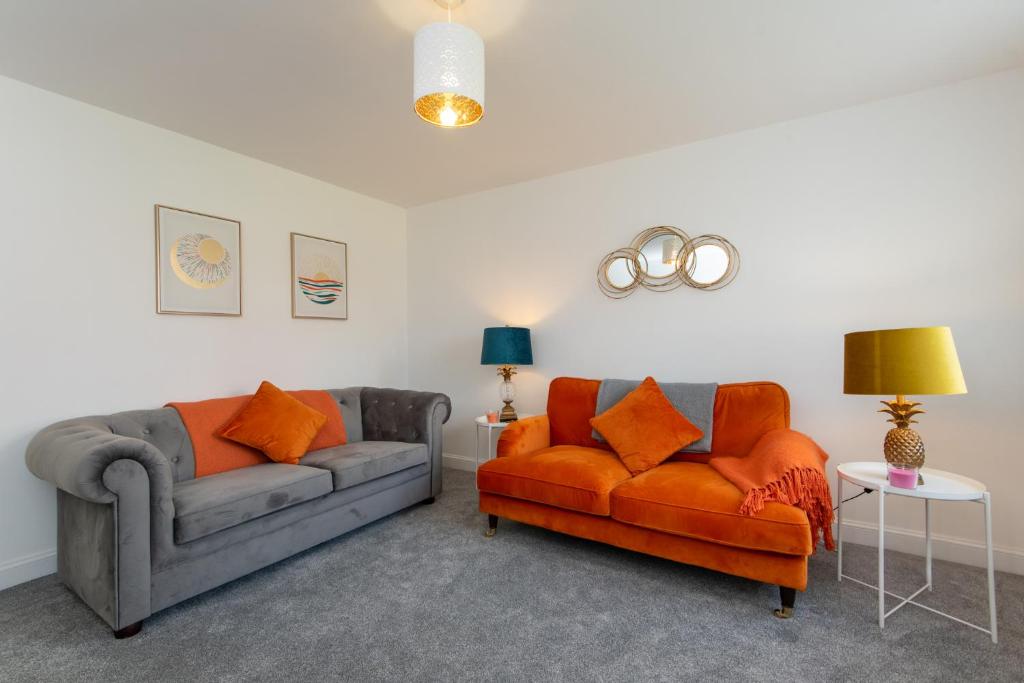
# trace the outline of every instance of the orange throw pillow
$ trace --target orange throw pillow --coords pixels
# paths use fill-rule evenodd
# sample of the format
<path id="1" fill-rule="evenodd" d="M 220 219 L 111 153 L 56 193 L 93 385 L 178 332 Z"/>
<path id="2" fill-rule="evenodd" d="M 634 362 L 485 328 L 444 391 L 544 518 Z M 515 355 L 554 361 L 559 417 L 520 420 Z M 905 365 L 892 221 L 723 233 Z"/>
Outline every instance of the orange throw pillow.
<path id="1" fill-rule="evenodd" d="M 693 424 L 674 407 L 652 377 L 647 377 L 640 385 L 614 406 L 590 420 L 590 424 L 606 439 L 632 474 L 636 475 L 655 467 L 677 451 L 703 437 L 703 432 Z"/>
<path id="2" fill-rule="evenodd" d="M 327 417 L 268 382 L 263 380 L 258 390 L 245 407 L 220 430 L 219 435 L 230 440 L 258 449 L 278 463 L 297 464 L 326 422 Z"/>

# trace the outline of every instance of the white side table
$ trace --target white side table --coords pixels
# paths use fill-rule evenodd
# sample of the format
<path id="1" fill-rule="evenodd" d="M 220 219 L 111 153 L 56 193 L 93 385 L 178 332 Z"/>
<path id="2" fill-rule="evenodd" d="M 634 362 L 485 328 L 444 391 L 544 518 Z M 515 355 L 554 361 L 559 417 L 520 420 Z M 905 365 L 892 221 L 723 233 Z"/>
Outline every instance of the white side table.
<path id="1" fill-rule="evenodd" d="M 480 454 L 481 438 L 482 431 L 486 431 L 487 447 L 483 460 L 485 462 L 492 458 L 492 449 L 491 442 L 493 433 L 498 432 L 500 437 L 500 431 L 510 424 L 500 422 L 488 423 L 486 416 L 475 417 L 477 442 L 476 443 L 476 463 L 478 467 L 481 462 Z M 496 450 L 497 440 L 496 438 L 494 447 Z"/>
<path id="2" fill-rule="evenodd" d="M 885 627 L 885 619 L 907 604 L 914 605 L 989 634 L 993 643 L 997 642 L 997 625 L 991 523 L 990 494 L 982 483 L 956 474 L 924 468 L 920 471 L 925 483 L 914 489 L 905 489 L 891 486 L 888 482 L 886 463 L 877 461 L 844 463 L 838 466 L 838 497 L 840 502 L 838 512 L 838 580 L 847 579 L 878 591 L 878 615 L 880 629 Z M 990 628 L 984 628 L 914 601 L 925 590 L 932 590 L 932 553 L 930 511 L 930 500 L 963 501 L 977 502 L 984 504 L 987 559 L 987 570 Z M 887 494 L 923 499 L 925 503 L 926 584 L 908 597 L 902 597 L 884 589 L 884 566 L 885 498 Z M 878 542 L 878 585 L 874 586 L 844 574 L 842 561 L 843 543 L 842 539 L 843 489 L 844 481 L 878 492 L 879 519 Z M 897 606 L 887 612 L 885 608 L 885 594 L 902 600 Z"/>

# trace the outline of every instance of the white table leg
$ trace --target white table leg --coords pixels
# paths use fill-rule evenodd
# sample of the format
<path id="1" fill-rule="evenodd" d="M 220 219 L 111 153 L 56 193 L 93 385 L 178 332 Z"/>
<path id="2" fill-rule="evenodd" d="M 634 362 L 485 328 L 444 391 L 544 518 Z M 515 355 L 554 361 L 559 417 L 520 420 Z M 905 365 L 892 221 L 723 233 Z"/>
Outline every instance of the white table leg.
<path id="1" fill-rule="evenodd" d="M 880 629 L 884 629 L 885 621 L 885 597 L 884 580 L 885 576 L 884 561 L 884 532 L 885 526 L 884 515 L 885 492 L 881 488 L 879 492 L 878 539 L 878 609 L 879 625 Z"/>
<path id="2" fill-rule="evenodd" d="M 991 638 L 993 643 L 997 643 L 997 619 L 995 599 L 995 586 L 993 556 L 991 521 L 990 493 L 986 491 L 983 495 L 983 499 L 985 510 L 987 563 L 988 596 L 989 600 Z"/>
<path id="3" fill-rule="evenodd" d="M 491 443 L 492 429 L 488 427 L 487 434 L 487 450 L 486 454 L 485 461 L 490 460 L 492 456 L 491 457 L 492 450 Z"/>
<path id="4" fill-rule="evenodd" d="M 480 428 L 477 424 L 476 431 L 476 444 L 475 455 L 476 465 L 479 466 L 480 462 L 479 454 L 480 440 Z"/>
<path id="5" fill-rule="evenodd" d="M 930 511 L 930 499 L 925 498 L 925 523 L 926 545 L 926 583 L 930 592 L 932 589 L 932 543 L 931 534 Z"/>
<path id="6" fill-rule="evenodd" d="M 843 480 L 840 475 L 837 482 L 838 502 L 837 529 L 837 581 L 842 582 L 843 564 L 843 522 L 842 518 L 843 510 Z"/>

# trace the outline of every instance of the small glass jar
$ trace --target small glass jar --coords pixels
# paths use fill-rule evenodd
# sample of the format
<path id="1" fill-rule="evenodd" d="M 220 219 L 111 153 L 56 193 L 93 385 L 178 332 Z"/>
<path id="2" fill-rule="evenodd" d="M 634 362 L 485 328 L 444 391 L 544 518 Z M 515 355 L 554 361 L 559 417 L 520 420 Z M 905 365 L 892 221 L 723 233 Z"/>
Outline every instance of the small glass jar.
<path id="1" fill-rule="evenodd" d="M 888 479 L 891 486 L 899 488 L 910 489 L 916 489 L 918 484 L 918 477 L 919 473 L 917 468 L 906 468 L 895 466 L 890 464 L 888 467 Z"/>

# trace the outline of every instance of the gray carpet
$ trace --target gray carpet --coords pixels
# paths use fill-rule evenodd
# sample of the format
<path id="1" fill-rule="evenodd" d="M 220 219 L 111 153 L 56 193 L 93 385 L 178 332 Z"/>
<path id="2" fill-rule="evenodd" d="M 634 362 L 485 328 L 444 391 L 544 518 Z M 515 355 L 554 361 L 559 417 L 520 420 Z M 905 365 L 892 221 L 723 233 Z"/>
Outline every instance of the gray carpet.
<path id="1" fill-rule="evenodd" d="M 851 583 L 836 584 L 834 554 L 821 552 L 811 560 L 810 591 L 798 595 L 797 618 L 781 622 L 769 614 L 779 598 L 776 588 L 503 521 L 495 538 L 486 540 L 470 474 L 447 470 L 444 493 L 435 505 L 412 508 L 151 617 L 139 637 L 117 642 L 102 621 L 50 576 L 0 592 L 0 681 L 233 680 L 645 680 L 790 678 L 800 680 L 1020 680 L 1024 674 L 1024 576 L 998 575 L 1001 643 L 994 646 L 986 635 L 908 605 L 879 633 L 873 592 Z M 936 590 L 923 601 L 977 623 L 987 622 L 984 573 L 977 569 L 937 561 L 935 569 Z M 924 580 L 921 559 L 892 552 L 887 573 L 894 591 L 911 591 Z M 848 546 L 849 573 L 869 579 L 875 570 L 873 548 Z"/>

